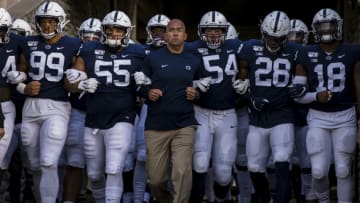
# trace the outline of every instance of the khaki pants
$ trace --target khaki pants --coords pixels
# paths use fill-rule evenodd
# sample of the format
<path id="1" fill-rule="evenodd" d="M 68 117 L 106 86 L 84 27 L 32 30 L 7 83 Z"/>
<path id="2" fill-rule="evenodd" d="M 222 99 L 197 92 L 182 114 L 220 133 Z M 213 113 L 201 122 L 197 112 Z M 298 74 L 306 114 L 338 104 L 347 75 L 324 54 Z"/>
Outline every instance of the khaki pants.
<path id="1" fill-rule="evenodd" d="M 190 195 L 192 183 L 192 159 L 195 130 L 195 126 L 190 126 L 176 130 L 164 131 L 155 131 L 151 130 L 145 131 L 145 138 L 147 154 L 146 163 L 147 172 L 148 174 L 150 187 L 158 202 L 163 203 L 188 203 Z M 169 164 L 171 158 L 172 168 L 171 177 L 174 189 L 172 197 L 168 190 Z"/>

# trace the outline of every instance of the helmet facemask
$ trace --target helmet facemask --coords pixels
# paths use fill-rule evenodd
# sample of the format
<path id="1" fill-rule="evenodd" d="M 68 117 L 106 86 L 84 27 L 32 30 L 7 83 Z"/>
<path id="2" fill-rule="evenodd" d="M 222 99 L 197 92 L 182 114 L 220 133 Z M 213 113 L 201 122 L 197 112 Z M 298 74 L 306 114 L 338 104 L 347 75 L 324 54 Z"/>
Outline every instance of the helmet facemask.
<path id="1" fill-rule="evenodd" d="M 278 37 L 271 36 L 265 32 L 262 32 L 262 38 L 267 49 L 272 53 L 274 53 L 278 51 L 282 48 L 286 46 L 287 41 L 287 37 L 286 35 Z"/>
<path id="2" fill-rule="evenodd" d="M 210 49 L 216 49 L 220 47 L 224 42 L 226 38 L 227 30 L 227 28 L 211 27 L 204 27 L 206 28 L 201 28 L 201 40 L 205 42 Z"/>
<path id="3" fill-rule="evenodd" d="M 325 43 L 329 43 L 335 40 L 338 40 L 338 26 L 337 21 L 323 21 L 325 22 L 320 22 L 316 23 L 313 25 L 315 32 L 314 32 L 316 40 L 316 41 Z"/>
<path id="4" fill-rule="evenodd" d="M 302 31 L 290 31 L 287 38 L 288 38 L 288 41 L 292 41 L 296 43 L 303 44 L 303 43 L 306 44 L 305 40 L 306 38 L 306 33 L 305 33 Z"/>
<path id="5" fill-rule="evenodd" d="M 80 31 L 79 36 L 80 34 L 80 39 L 83 41 L 87 42 L 92 41 L 99 41 L 101 36 L 101 32 L 97 32 L 82 30 L 84 31 Z"/>
<path id="6" fill-rule="evenodd" d="M 113 48 L 127 47 L 130 39 L 130 36 L 131 28 L 127 27 L 123 27 L 110 25 L 104 25 L 103 28 L 103 41 L 108 47 Z M 113 29 L 118 30 L 123 30 L 123 35 L 121 35 L 113 36 Z M 110 31 L 109 33 L 109 29 L 111 29 Z M 116 31 L 114 32 L 118 32 L 120 31 Z"/>
<path id="7" fill-rule="evenodd" d="M 148 27 L 147 30 L 148 34 L 148 38 L 146 43 L 149 45 L 153 45 L 155 47 L 161 47 L 165 45 L 166 43 L 165 38 L 166 26 L 154 26 L 152 27 Z"/>

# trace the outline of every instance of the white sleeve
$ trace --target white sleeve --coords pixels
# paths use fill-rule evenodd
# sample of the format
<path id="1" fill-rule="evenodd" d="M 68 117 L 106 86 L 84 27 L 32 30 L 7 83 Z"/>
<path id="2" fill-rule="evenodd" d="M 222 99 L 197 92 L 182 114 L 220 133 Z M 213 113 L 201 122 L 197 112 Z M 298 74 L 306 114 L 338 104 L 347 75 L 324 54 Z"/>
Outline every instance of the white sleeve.
<path id="1" fill-rule="evenodd" d="M 307 92 L 303 97 L 295 98 L 293 99 L 297 102 L 303 104 L 307 104 L 312 102 L 317 101 L 316 95 L 317 97 L 317 92 Z"/>
<path id="2" fill-rule="evenodd" d="M 302 84 L 306 85 L 307 83 L 307 78 L 306 76 L 302 76 L 296 75 L 293 79 L 292 84 Z"/>

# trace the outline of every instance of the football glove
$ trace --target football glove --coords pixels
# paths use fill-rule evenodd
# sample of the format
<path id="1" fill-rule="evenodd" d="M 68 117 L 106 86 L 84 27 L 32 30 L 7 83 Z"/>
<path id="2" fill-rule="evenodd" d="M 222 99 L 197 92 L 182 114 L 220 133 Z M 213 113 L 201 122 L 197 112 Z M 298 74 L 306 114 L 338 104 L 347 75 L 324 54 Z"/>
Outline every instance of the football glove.
<path id="1" fill-rule="evenodd" d="M 151 79 L 148 77 L 142 72 L 135 72 L 134 75 L 135 83 L 138 85 L 151 85 Z"/>
<path id="2" fill-rule="evenodd" d="M 252 97 L 251 100 L 251 104 L 252 106 L 255 110 L 260 112 L 261 111 L 265 108 L 268 103 L 269 105 L 269 100 L 265 99 L 267 98 L 259 97 Z"/>
<path id="3" fill-rule="evenodd" d="M 76 83 L 82 80 L 86 80 L 87 78 L 87 74 L 85 72 L 75 69 L 67 69 L 65 72 L 67 80 L 72 84 Z"/>
<path id="4" fill-rule="evenodd" d="M 201 92 L 205 92 L 204 93 L 208 91 L 210 87 L 211 79 L 210 77 L 205 77 L 207 78 L 202 78 L 199 80 L 197 80 L 193 81 L 193 88 L 198 88 Z"/>
<path id="5" fill-rule="evenodd" d="M 25 72 L 17 71 L 9 71 L 8 73 L 7 71 L 7 76 L 8 82 L 12 84 L 16 84 L 26 81 L 27 77 L 26 73 Z"/>
<path id="6" fill-rule="evenodd" d="M 236 93 L 241 95 L 246 93 L 248 91 L 249 85 L 249 79 L 238 79 L 234 81 L 233 84 L 232 83 L 234 90 L 235 88 Z"/>
<path id="7" fill-rule="evenodd" d="M 80 81 L 78 85 L 78 89 L 82 90 L 86 92 L 93 93 L 95 92 L 99 83 L 95 78 L 88 78 L 90 79 Z"/>
<path id="8" fill-rule="evenodd" d="M 288 87 L 288 93 L 291 98 L 298 98 L 304 96 L 307 91 L 307 86 L 304 84 L 294 84 Z"/>

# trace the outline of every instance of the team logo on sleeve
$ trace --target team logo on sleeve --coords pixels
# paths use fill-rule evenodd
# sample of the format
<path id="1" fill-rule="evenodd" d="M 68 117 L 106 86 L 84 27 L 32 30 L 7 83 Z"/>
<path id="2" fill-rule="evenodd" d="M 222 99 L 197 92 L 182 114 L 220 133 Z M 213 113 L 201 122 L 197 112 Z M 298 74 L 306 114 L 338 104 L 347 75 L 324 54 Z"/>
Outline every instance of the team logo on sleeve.
<path id="1" fill-rule="evenodd" d="M 310 62 L 314 63 L 318 63 L 318 59 L 319 53 L 317 52 L 308 52 L 308 54 L 307 54 L 310 59 Z"/>
<path id="2" fill-rule="evenodd" d="M 208 49 L 206 48 L 198 48 L 198 52 L 202 55 L 208 55 Z"/>
<path id="3" fill-rule="evenodd" d="M 104 55 L 105 54 L 105 50 L 97 49 L 95 49 L 94 52 L 95 55 Z"/>
<path id="4" fill-rule="evenodd" d="M 192 70 L 190 69 L 192 69 L 190 65 L 186 65 L 185 68 L 185 70 L 190 71 Z"/>
<path id="5" fill-rule="evenodd" d="M 308 57 L 311 58 L 317 58 L 319 55 L 319 53 L 317 52 L 308 52 Z"/>
<path id="6" fill-rule="evenodd" d="M 338 59 L 344 58 L 343 57 L 347 54 L 340 54 L 342 55 L 338 55 Z"/>
<path id="7" fill-rule="evenodd" d="M 27 44 L 29 47 L 37 46 L 38 45 L 38 41 L 28 41 Z"/>
<path id="8" fill-rule="evenodd" d="M 263 52 L 264 48 L 263 46 L 259 46 L 256 45 L 252 46 L 252 49 L 256 52 Z"/>

